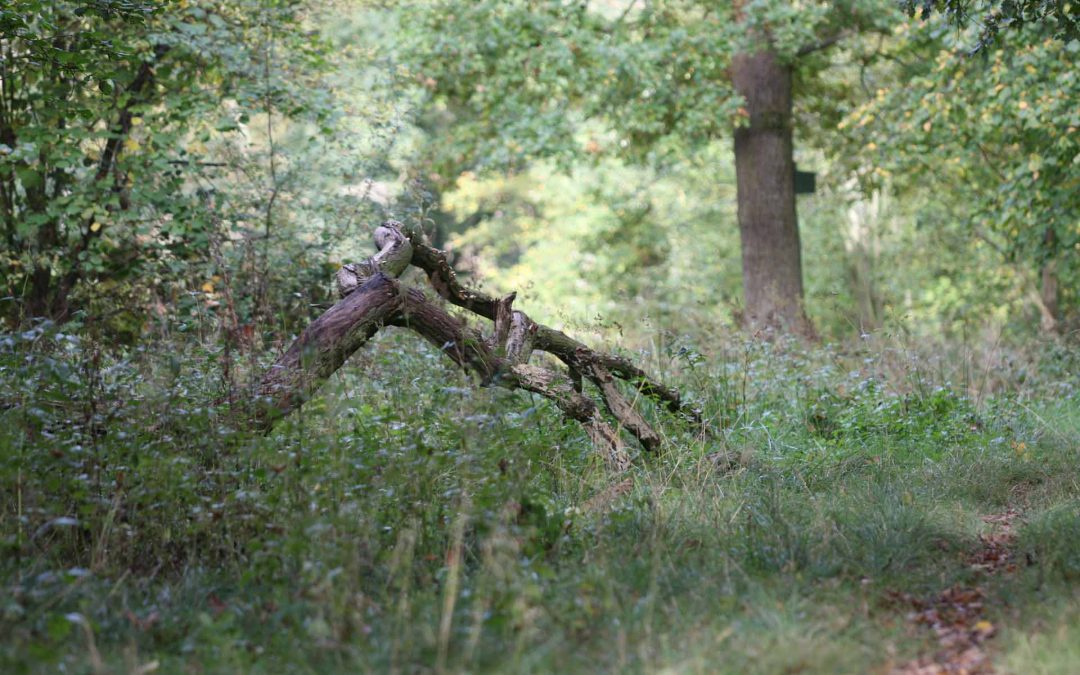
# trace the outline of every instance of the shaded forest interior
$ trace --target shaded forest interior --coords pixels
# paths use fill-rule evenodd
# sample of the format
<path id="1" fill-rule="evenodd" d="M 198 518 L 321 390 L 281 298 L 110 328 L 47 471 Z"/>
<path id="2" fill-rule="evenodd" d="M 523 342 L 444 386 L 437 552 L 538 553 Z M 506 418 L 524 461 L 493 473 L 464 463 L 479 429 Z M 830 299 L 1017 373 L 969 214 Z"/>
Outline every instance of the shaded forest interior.
<path id="1" fill-rule="evenodd" d="M 0 672 L 208 672 L 1075 672 L 1080 655 L 1080 489 L 1075 481 L 1080 434 L 1080 28 L 1075 4 L 1037 0 L 660 1 L 84 0 L 9 0 L 0 6 L 0 623 Z"/>

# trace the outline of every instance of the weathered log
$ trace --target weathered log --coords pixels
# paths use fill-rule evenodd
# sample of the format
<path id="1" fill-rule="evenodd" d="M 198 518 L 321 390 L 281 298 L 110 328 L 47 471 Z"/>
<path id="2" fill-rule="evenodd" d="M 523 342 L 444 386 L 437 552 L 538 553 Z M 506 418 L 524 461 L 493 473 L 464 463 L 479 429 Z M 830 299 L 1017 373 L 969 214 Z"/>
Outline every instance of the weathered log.
<path id="1" fill-rule="evenodd" d="M 360 263 L 344 265 L 336 275 L 335 280 L 341 300 L 310 324 L 293 344 L 265 373 L 256 390 L 255 420 L 257 428 L 268 429 L 278 419 L 298 408 L 333 373 L 387 321 L 397 316 L 401 303 L 399 288 L 392 278 L 401 275 L 409 265 L 413 247 L 397 221 L 386 221 L 373 232 L 378 253 Z"/>
<path id="2" fill-rule="evenodd" d="M 421 335 L 460 367 L 478 376 L 483 386 L 494 385 L 533 392 L 550 399 L 565 416 L 580 423 L 609 467 L 620 472 L 630 467 L 630 459 L 618 430 L 625 429 L 637 438 L 646 450 L 657 451 L 663 440 L 616 386 L 615 377 L 631 382 L 639 392 L 666 405 L 673 412 L 701 425 L 700 415 L 683 403 L 677 391 L 655 381 L 624 358 L 595 351 L 561 332 L 538 324 L 513 306 L 515 293 L 497 299 L 461 286 L 444 253 L 425 244 L 421 236 L 395 221 L 388 221 L 374 231 L 378 252 L 366 261 L 344 265 L 335 278 L 341 300 L 313 322 L 265 374 L 258 386 L 257 426 L 264 429 L 299 406 L 383 325 L 407 328 Z M 486 336 L 452 315 L 418 289 L 406 288 L 396 278 L 411 264 L 424 270 L 440 298 L 494 322 L 491 336 Z M 527 362 L 534 349 L 551 353 L 567 366 L 568 376 Z M 618 424 L 613 428 L 593 399 L 583 393 L 583 375 L 597 388 L 605 408 Z"/>
<path id="3" fill-rule="evenodd" d="M 377 227 L 373 236 L 378 252 L 373 256 L 359 263 L 346 263 L 335 276 L 335 283 L 339 296 L 343 298 L 379 272 L 395 278 L 401 275 L 410 264 L 413 252 L 411 242 L 404 234 L 400 222 L 390 220 Z"/>
<path id="4" fill-rule="evenodd" d="M 531 322 L 525 314 L 519 311 L 514 311 L 511 316 L 510 328 L 505 345 L 507 359 L 514 363 L 522 363 L 527 362 L 532 353 L 537 325 Z M 580 386 L 576 390 L 581 391 Z"/>
<path id="5" fill-rule="evenodd" d="M 275 421 L 298 408 L 326 379 L 343 365 L 347 358 L 371 338 L 384 323 L 398 314 L 401 300 L 397 283 L 385 274 L 377 273 L 311 323 L 291 346 L 265 373 L 256 390 L 256 421 L 259 428 L 268 429 Z"/>
<path id="6" fill-rule="evenodd" d="M 584 361 L 584 371 L 592 383 L 600 390 L 607 409 L 612 416 L 638 439 L 646 450 L 657 452 L 661 446 L 662 438 L 645 420 L 629 401 L 625 398 L 616 385 L 612 374 L 595 361 Z"/>
<path id="7" fill-rule="evenodd" d="M 512 305 L 516 296 L 516 292 L 500 298 L 497 302 L 494 323 L 494 328 L 491 339 L 491 343 L 496 350 L 504 350 L 509 336 L 513 312 Z"/>

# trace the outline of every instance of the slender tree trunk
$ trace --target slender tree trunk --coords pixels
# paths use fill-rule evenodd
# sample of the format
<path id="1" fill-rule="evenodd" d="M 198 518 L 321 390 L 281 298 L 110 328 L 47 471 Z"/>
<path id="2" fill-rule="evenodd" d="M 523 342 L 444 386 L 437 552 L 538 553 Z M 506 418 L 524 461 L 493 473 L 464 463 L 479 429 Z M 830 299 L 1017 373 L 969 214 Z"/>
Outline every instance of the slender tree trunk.
<path id="1" fill-rule="evenodd" d="M 746 326 L 752 329 L 775 329 L 813 336 L 813 328 L 804 312 L 800 243 L 795 205 L 792 127 L 792 71 L 769 49 L 750 54 L 739 54 L 733 59 L 731 71 L 736 90 L 745 98 L 749 124 L 736 130 L 734 142 L 737 186 L 738 219 L 741 240 Z"/>
<path id="2" fill-rule="evenodd" d="M 859 332 L 867 332 L 875 330 L 879 327 L 879 301 L 875 292 L 873 267 L 877 256 L 875 242 L 882 206 L 881 192 L 875 192 L 866 197 L 856 200 L 847 211 L 848 225 L 845 239 L 852 293 L 856 302 Z"/>
<path id="3" fill-rule="evenodd" d="M 39 228 L 34 241 L 29 245 L 31 252 L 36 253 L 35 266 L 31 272 L 25 300 L 25 317 L 46 317 L 56 319 L 58 307 L 65 307 L 67 298 L 59 295 L 54 283 L 49 256 L 50 252 L 57 246 L 60 238 L 56 221 L 48 218 Z M 39 159 L 41 168 L 32 187 L 24 186 L 26 211 L 38 216 L 47 215 L 50 196 L 46 191 L 48 168 L 43 152 Z"/>
<path id="4" fill-rule="evenodd" d="M 1056 333 L 1058 329 L 1058 279 L 1056 271 L 1056 261 L 1050 259 L 1042 267 L 1041 274 L 1040 295 L 1042 301 L 1040 327 L 1045 333 Z"/>
<path id="5" fill-rule="evenodd" d="M 1041 269 L 1039 294 L 1041 299 L 1041 318 L 1040 325 L 1042 330 L 1047 333 L 1056 333 L 1058 329 L 1059 318 L 1058 307 L 1059 285 L 1056 266 L 1055 251 L 1056 239 L 1053 227 L 1047 228 L 1044 238 L 1044 243 L 1048 252 Z"/>

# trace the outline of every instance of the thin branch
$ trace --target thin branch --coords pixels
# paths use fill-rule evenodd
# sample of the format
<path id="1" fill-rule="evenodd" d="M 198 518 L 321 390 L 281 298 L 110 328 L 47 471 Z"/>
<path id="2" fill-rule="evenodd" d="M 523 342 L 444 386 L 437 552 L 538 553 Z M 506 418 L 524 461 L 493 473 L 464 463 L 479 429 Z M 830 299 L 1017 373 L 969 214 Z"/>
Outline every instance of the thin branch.
<path id="1" fill-rule="evenodd" d="M 844 29 L 818 41 L 801 47 L 796 52 L 796 57 L 804 57 L 832 46 L 852 35 L 853 31 L 849 29 Z"/>

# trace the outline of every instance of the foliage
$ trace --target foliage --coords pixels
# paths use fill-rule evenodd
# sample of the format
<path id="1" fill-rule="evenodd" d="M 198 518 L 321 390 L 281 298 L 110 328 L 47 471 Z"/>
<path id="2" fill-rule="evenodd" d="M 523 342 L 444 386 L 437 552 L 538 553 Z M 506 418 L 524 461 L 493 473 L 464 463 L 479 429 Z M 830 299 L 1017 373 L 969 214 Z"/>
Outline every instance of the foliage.
<path id="1" fill-rule="evenodd" d="M 1075 44 L 1046 23 L 1010 27 L 976 57 L 965 56 L 980 27 L 959 34 L 938 22 L 906 23 L 893 0 L 826 3 L 745 2 L 745 16 L 796 69 L 798 165 L 818 173 L 818 191 L 799 200 L 809 310 L 829 341 L 810 345 L 737 334 L 739 277 L 730 135 L 744 116 L 726 78 L 732 52 L 751 43 L 729 8 L 707 3 L 393 3 L 14 0 L 0 7 L 4 310 L 0 347 L 0 671 L 499 671 L 858 672 L 889 669 L 938 645 L 907 627 L 891 596 L 936 597 L 958 584 L 983 586 L 1000 666 L 1018 672 L 1069 669 L 1073 652 L 1055 645 L 1080 633 L 1075 449 L 1080 439 L 1080 351 L 1068 331 L 1078 312 Z M 434 348 L 388 329 L 362 351 L 308 405 L 263 437 L 237 430 L 234 404 L 281 348 L 331 299 L 327 282 L 338 262 L 364 256 L 366 224 L 391 215 L 438 230 L 474 283 L 519 292 L 517 306 L 617 347 L 684 393 L 718 428 L 709 439 L 644 403 L 642 413 L 664 433 L 664 452 L 635 458 L 630 493 L 596 510 L 585 505 L 612 485 L 583 433 L 539 398 L 474 386 Z M 988 579 L 969 564 L 989 529 L 982 517 L 1018 509 L 1013 572 Z M 1031 312 L 1047 268 L 1058 278 L 1062 336 L 1037 337 Z"/>
<path id="2" fill-rule="evenodd" d="M 644 300 L 654 316 L 679 317 L 661 305 L 709 307 L 721 323 L 736 314 L 738 256 L 732 255 L 730 209 L 708 208 L 733 193 L 707 185 L 710 171 L 722 181 L 730 170 L 718 149 L 740 119 L 739 102 L 726 79 L 727 66 L 746 33 L 721 10 L 687 3 L 600 9 L 550 3 L 478 5 L 463 18 L 447 5 L 424 5 L 406 52 L 412 79 L 431 95 L 421 124 L 428 136 L 418 160 L 428 167 L 444 210 L 471 232 L 454 239 L 488 279 L 511 286 L 549 287 L 551 295 L 589 294 L 589 288 Z M 852 324 L 872 330 L 896 319 L 908 330 L 963 334 L 992 323 L 1027 331 L 1035 306 L 1045 326 L 1060 326 L 1074 311 L 1074 134 L 1069 132 L 1075 99 L 1067 43 L 1038 37 L 1040 26 L 1009 31 L 992 55 L 998 69 L 963 54 L 972 33 L 957 35 L 939 25 L 907 23 L 888 2 L 835 6 L 753 3 L 746 16 L 772 28 L 774 47 L 795 63 L 797 136 L 801 166 L 819 169 L 819 197 L 803 198 L 801 207 L 808 304 L 826 335 L 847 331 Z M 614 230 L 603 222 L 618 194 L 552 190 L 538 201 L 561 205 L 538 217 L 537 188 L 547 191 L 552 170 L 574 177 L 568 185 L 587 183 L 592 172 L 634 172 L 616 159 L 642 166 L 641 178 L 621 181 L 625 193 L 646 210 Z M 528 212 L 498 207 L 469 195 L 474 189 L 506 196 L 502 177 L 532 194 Z M 695 272 L 716 294 L 702 303 L 671 244 L 681 238 L 695 248 Z M 530 254 L 530 240 L 550 253 L 584 248 L 600 262 L 553 267 L 542 249 Z M 635 312 L 590 298 L 576 318 L 591 318 L 601 308 L 624 322 Z M 1042 271 L 1049 269 L 1060 291 L 1043 298 Z M 676 200 L 662 193 L 662 177 L 672 177 L 681 187 Z M 532 235 L 501 245 L 500 238 L 520 234 L 530 218 Z M 887 273 L 898 262 L 909 271 L 905 279 Z M 709 205 L 697 213 L 686 213 L 685 202 Z M 924 175 L 957 190 L 935 190 Z M 577 215 L 563 228 L 567 206 Z M 499 247 L 516 250 L 509 259 Z"/>
<path id="3" fill-rule="evenodd" d="M 465 173 L 452 191 L 445 192 L 441 206 L 456 219 L 474 218 L 476 225 L 449 238 L 448 245 L 461 252 L 463 262 L 471 266 L 477 277 L 501 290 L 520 289 L 522 304 L 541 312 L 558 310 L 550 319 L 589 324 L 598 319 L 630 325 L 643 320 L 677 331 L 694 319 L 683 310 L 693 306 L 720 321 L 733 312 L 738 281 L 738 248 L 732 211 L 717 204 L 732 187 L 701 179 L 701 163 L 715 160 L 719 168 L 724 165 L 725 148 L 702 152 L 698 162 L 679 163 L 662 172 L 609 158 L 590 165 L 576 165 L 570 177 L 549 164 L 540 164 L 507 178 Z M 715 224 L 724 219 L 731 224 L 727 234 Z"/>
<path id="4" fill-rule="evenodd" d="M 845 353 L 780 344 L 710 342 L 649 355 L 724 426 L 718 439 L 700 442 L 673 420 L 661 420 L 671 451 L 641 460 L 630 496 L 597 514 L 580 505 L 608 482 L 583 433 L 540 400 L 470 387 L 434 350 L 403 334 L 388 333 L 300 417 L 263 438 L 233 432 L 227 405 L 208 406 L 221 392 L 228 355 L 216 339 L 150 343 L 116 352 L 66 326 L 3 335 L 0 357 L 3 612 L 0 662 L 9 673 L 38 668 L 135 667 L 157 661 L 160 668 L 348 670 L 443 665 L 450 670 L 716 669 L 713 640 L 729 644 L 722 669 L 741 672 L 785 668 L 862 670 L 884 662 L 883 643 L 912 655 L 921 645 L 895 628 L 893 612 L 873 599 L 893 587 L 919 594 L 966 577 L 962 549 L 976 539 L 974 514 L 1003 509 L 1020 489 L 1050 510 L 1037 527 L 1058 527 L 1076 493 L 1067 469 L 1076 435 L 1076 372 L 1056 377 L 1046 363 L 1023 385 L 1031 413 L 1018 406 L 1015 392 L 976 402 L 978 366 L 920 356 L 903 345 L 868 344 Z M 1031 576 L 1066 568 L 1060 546 L 1010 586 L 1014 604 Z M 1057 541 L 1031 529 L 1033 546 Z M 853 623 L 849 608 L 865 604 L 865 613 Z M 1057 391 L 1061 406 L 1045 403 L 1048 391 Z"/>
<path id="5" fill-rule="evenodd" d="M 214 241 L 239 235 L 235 230 L 221 231 L 231 205 L 246 212 L 251 206 L 230 204 L 219 183 L 237 183 L 237 173 L 251 170 L 245 159 L 215 157 L 215 149 L 244 138 L 255 115 L 326 120 L 328 97 L 308 88 L 322 61 L 321 44 L 301 31 L 301 16 L 294 4 L 240 1 L 228 3 L 44 2 L 21 0 L 3 9 L 4 105 L 0 112 L 0 163 L 6 243 L 1 273 L 9 299 L 4 316 L 11 322 L 27 316 L 69 317 L 74 309 L 90 309 L 103 316 L 94 299 L 124 297 L 142 307 L 164 299 L 152 279 L 178 280 L 180 286 L 201 284 L 190 276 L 191 267 L 211 264 Z M 258 210 L 264 211 L 267 237 L 274 214 L 261 185 Z M 240 229 L 254 230 L 248 212 Z"/>
<path id="6" fill-rule="evenodd" d="M 933 28 L 902 30 L 890 48 L 894 54 L 918 56 L 887 77 L 905 84 L 880 87 L 873 98 L 855 109 L 837 125 L 852 151 L 851 169 L 865 186 L 886 186 L 900 193 L 934 195 L 915 217 L 933 227 L 945 210 L 970 238 L 1008 268 L 1025 294 L 1039 286 L 1039 271 L 1050 265 L 1060 279 L 1062 306 L 1075 306 L 1079 270 L 1076 266 L 1080 227 L 1075 214 L 1080 211 L 1080 174 L 1077 163 L 1080 151 L 1075 130 L 1080 123 L 1075 104 L 1080 96 L 1080 81 L 1069 64 L 1080 47 L 1080 41 L 1063 42 L 1028 31 L 1011 32 L 1009 41 L 977 58 L 966 57 L 961 48 L 965 36 L 933 38 Z M 949 199 L 942 199 L 928 183 L 949 186 Z"/>
<path id="7" fill-rule="evenodd" d="M 950 22 L 959 29 L 967 28 L 973 22 L 981 24 L 975 50 L 980 50 L 990 46 L 998 40 L 1002 31 L 1023 29 L 1032 25 L 1037 26 L 1040 32 L 1051 32 L 1053 36 L 1067 41 L 1080 38 L 1080 17 L 1075 6 L 1070 1 L 1054 0 L 902 0 L 902 4 L 909 16 L 914 16 L 918 10 L 922 19 L 928 19 L 935 10 L 944 14 Z"/>
<path id="8" fill-rule="evenodd" d="M 440 112 L 440 123 L 456 127 L 452 139 L 437 139 L 439 156 L 455 158 L 459 169 L 517 166 L 531 158 L 553 156 L 562 158 L 609 154 L 656 162 L 673 151 L 687 151 L 722 136 L 745 121 L 745 112 L 729 81 L 728 68 L 735 51 L 762 49 L 751 38 L 758 29 L 769 34 L 768 47 L 793 63 L 861 31 L 885 31 L 897 17 L 882 2 L 860 1 L 836 3 L 753 2 L 744 5 L 745 19 L 736 21 L 735 8 L 707 3 L 626 3 L 622 11 L 558 2 L 472 3 L 463 14 L 456 3 L 433 3 L 416 10 L 418 26 L 406 51 L 417 80 L 429 91 Z M 810 79 L 823 62 L 812 57 L 802 75 Z M 603 119 L 604 128 L 581 128 L 581 119 Z"/>

